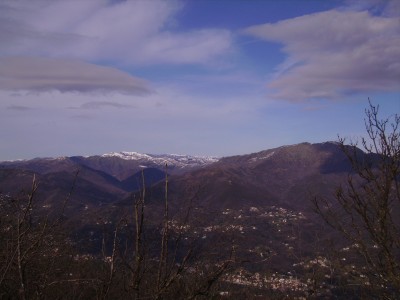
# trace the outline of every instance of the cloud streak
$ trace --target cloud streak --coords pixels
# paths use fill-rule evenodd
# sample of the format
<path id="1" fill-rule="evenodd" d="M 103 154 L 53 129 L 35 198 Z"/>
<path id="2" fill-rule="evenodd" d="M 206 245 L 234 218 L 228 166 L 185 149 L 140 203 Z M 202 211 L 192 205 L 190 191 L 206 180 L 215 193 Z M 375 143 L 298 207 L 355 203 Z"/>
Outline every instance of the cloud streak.
<path id="1" fill-rule="evenodd" d="M 88 102 L 84 103 L 79 107 L 71 107 L 74 109 L 100 109 L 104 107 L 119 108 L 129 108 L 133 107 L 131 105 L 123 104 L 115 102 L 105 101 L 91 101 L 93 102 Z"/>
<path id="2" fill-rule="evenodd" d="M 36 92 L 56 91 L 65 92 L 102 93 L 100 94 L 115 92 L 126 94 L 137 94 L 141 95 L 150 93 L 151 91 L 148 85 L 144 80 L 134 77 L 129 74 L 110 67 L 104 67 L 78 61 L 29 57 L 12 57 L 0 58 L 0 89 L 17 91 L 24 90 Z"/>
<path id="3" fill-rule="evenodd" d="M 46 56 L 51 57 L 72 58 L 94 62 L 103 61 L 124 64 L 138 65 L 162 63 L 167 64 L 208 64 L 224 57 L 232 49 L 232 36 L 228 30 L 218 29 L 205 29 L 180 32 L 176 25 L 175 16 L 183 7 L 180 1 L 138 1 L 132 0 L 115 2 L 103 0 L 73 0 L 69 1 L 57 0 L 35 0 L 9 1 L 5 0 L 0 3 L 0 55 Z"/>
<path id="4" fill-rule="evenodd" d="M 276 72 L 275 77 L 268 83 L 268 87 L 274 91 L 272 97 L 293 101 L 300 101 L 308 99 L 335 99 L 345 94 L 364 92 L 399 91 L 400 65 L 400 26 L 397 18 L 373 16 L 366 11 L 362 12 L 332 10 L 324 12 L 307 15 L 274 23 L 269 23 L 246 28 L 243 32 L 267 41 L 280 43 L 284 44 L 283 51 L 289 56 Z"/>
<path id="5" fill-rule="evenodd" d="M 6 109 L 10 110 L 19 111 L 23 112 L 32 110 L 32 108 L 27 106 L 19 105 L 9 105 L 11 106 L 7 106 Z"/>

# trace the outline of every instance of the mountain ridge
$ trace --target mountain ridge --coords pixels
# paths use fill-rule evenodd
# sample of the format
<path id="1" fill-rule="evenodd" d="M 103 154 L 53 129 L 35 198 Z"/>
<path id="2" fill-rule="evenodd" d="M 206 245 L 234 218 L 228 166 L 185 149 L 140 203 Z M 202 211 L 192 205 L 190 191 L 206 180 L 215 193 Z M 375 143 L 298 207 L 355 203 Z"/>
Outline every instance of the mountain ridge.
<path id="1" fill-rule="evenodd" d="M 185 167 L 170 165 L 166 169 L 164 164 L 148 158 L 150 156 L 131 152 L 125 153 L 131 159 L 121 159 L 119 155 L 93 156 L 86 157 L 78 156 L 55 159 L 33 160 L 14 163 L 0 163 L 0 191 L 14 191 L 19 181 L 25 190 L 29 190 L 29 176 L 35 173 L 39 175 L 36 179 L 46 181 L 51 178 L 51 186 L 46 188 L 54 192 L 50 196 L 66 194 L 70 191 L 64 181 L 68 178 L 71 186 L 76 173 L 79 169 L 74 196 L 77 200 L 75 208 L 79 208 L 87 197 L 91 197 L 90 202 L 100 205 L 120 200 L 130 204 L 129 194 L 142 189 L 142 174 L 144 170 L 144 183 L 147 188 L 155 186 L 152 196 L 162 198 L 164 187 L 162 183 L 157 188 L 157 183 L 163 181 L 167 172 L 169 179 L 169 194 L 180 203 L 184 199 L 190 199 L 194 197 L 187 190 L 198 190 L 198 205 L 212 209 L 240 208 L 246 205 L 254 206 L 262 203 L 270 205 L 277 204 L 294 209 L 300 209 L 313 192 L 331 196 L 335 187 L 345 182 L 352 168 L 345 154 L 337 143 L 327 142 L 323 143 L 303 143 L 283 146 L 248 154 L 220 158 L 216 161 L 207 161 L 202 164 L 189 164 Z M 161 155 L 154 156 L 160 160 L 166 157 Z M 43 189 L 43 195 L 51 194 Z M 185 159 L 191 156 L 178 156 Z"/>
<path id="2" fill-rule="evenodd" d="M 96 154 L 84 156 L 80 155 L 65 156 L 47 157 L 37 157 L 26 159 L 4 160 L 0 160 L 0 163 L 14 163 L 31 161 L 44 160 L 64 160 L 73 157 L 91 158 L 92 157 L 118 157 L 127 160 L 142 160 L 161 159 L 170 160 L 174 159 L 178 161 L 188 161 L 195 160 L 193 161 L 214 162 L 220 159 L 216 156 L 203 156 L 199 155 L 179 154 L 155 154 L 143 153 L 132 151 L 115 151 L 102 154 Z"/>
<path id="3" fill-rule="evenodd" d="M 88 158 L 77 156 L 54 160 L 36 160 L 19 164 L 0 164 L 0 201 L 18 198 L 21 187 L 29 194 L 34 173 L 39 184 L 35 205 L 44 216 L 60 210 L 64 200 L 73 191 L 64 212 L 69 232 L 76 245 L 82 245 L 87 241 L 93 242 L 90 254 L 99 251 L 106 224 L 111 231 L 123 219 L 133 231 L 135 224 L 135 204 L 145 193 L 146 234 L 157 237 L 160 233 L 160 223 L 163 219 L 165 201 L 168 197 L 169 221 L 171 234 L 179 236 L 183 227 L 189 230 L 182 243 L 192 243 L 203 254 L 217 250 L 228 253 L 233 248 L 230 241 L 235 242 L 237 261 L 247 261 L 237 271 L 229 274 L 227 283 L 250 282 L 243 285 L 246 290 L 257 285 L 261 273 L 269 283 L 276 279 L 285 280 L 298 273 L 302 286 L 311 290 L 315 287 L 311 284 L 315 263 L 324 262 L 319 268 L 321 286 L 327 291 L 327 299 L 331 298 L 329 290 L 333 288 L 330 272 L 325 266 L 330 254 L 329 246 L 332 240 L 342 249 L 349 249 L 353 246 L 338 236 L 315 212 L 312 201 L 315 197 L 327 198 L 334 197 L 337 186 L 346 183 L 352 168 L 341 146 L 337 142 L 313 143 L 304 143 L 279 147 L 248 154 L 225 157 L 201 167 L 184 169 L 168 166 L 167 173 L 163 164 L 156 165 L 151 159 L 145 166 L 143 160 L 123 159 L 114 154 L 110 157 L 92 156 Z M 355 272 L 350 252 L 344 250 L 340 252 L 344 267 Z M 282 290 L 291 292 L 293 281 L 289 280 Z M 362 159 L 373 158 L 360 150 L 351 149 L 359 152 Z M 265 284 L 264 296 L 268 294 L 269 284 Z M 363 275 L 361 266 L 357 275 Z M 143 182 L 147 190 L 142 193 Z M 168 174 L 168 190 L 165 180 Z M 78 166 L 80 170 L 76 177 Z"/>

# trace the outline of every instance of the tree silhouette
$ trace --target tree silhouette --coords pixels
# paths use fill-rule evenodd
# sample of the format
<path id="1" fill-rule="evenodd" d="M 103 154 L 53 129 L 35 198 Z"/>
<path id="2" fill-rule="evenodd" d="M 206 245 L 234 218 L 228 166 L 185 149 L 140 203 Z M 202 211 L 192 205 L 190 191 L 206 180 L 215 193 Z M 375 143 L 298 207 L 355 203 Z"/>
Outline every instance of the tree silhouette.
<path id="1" fill-rule="evenodd" d="M 357 147 L 359 143 L 351 140 L 348 146 L 346 139 L 339 137 L 339 144 L 351 164 L 353 171 L 349 176 L 346 185 L 338 187 L 334 196 L 330 199 L 315 198 L 314 203 L 316 210 L 328 224 L 337 230 L 352 243 L 354 249 L 358 256 L 365 264 L 365 275 L 368 279 L 367 286 L 380 297 L 390 299 L 394 298 L 400 294 L 400 237 L 399 232 L 400 218 L 400 191 L 399 187 L 400 173 L 400 116 L 395 114 L 388 118 L 380 119 L 379 114 L 379 106 L 373 106 L 370 101 L 366 112 L 365 124 L 367 136 L 361 139 L 361 151 Z"/>

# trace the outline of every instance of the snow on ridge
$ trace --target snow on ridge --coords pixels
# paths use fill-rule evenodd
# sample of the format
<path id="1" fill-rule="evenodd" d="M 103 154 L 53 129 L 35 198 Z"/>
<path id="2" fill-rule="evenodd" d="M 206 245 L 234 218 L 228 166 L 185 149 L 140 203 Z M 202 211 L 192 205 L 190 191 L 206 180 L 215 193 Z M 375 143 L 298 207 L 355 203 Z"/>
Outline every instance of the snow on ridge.
<path id="1" fill-rule="evenodd" d="M 53 160 L 59 160 L 57 161 L 66 160 L 70 157 L 64 156 L 59 157 L 53 158 Z"/>
<path id="2" fill-rule="evenodd" d="M 260 157 L 254 157 L 249 160 L 252 162 L 256 162 L 256 161 L 268 159 L 272 157 L 275 153 L 275 151 L 273 151 L 269 153 L 264 156 Z"/>
<path id="3" fill-rule="evenodd" d="M 136 152 L 131 152 L 124 151 L 120 152 L 112 152 L 101 155 L 103 157 L 118 157 L 127 160 L 132 160 L 147 159 L 151 159 L 151 155 L 150 157 L 149 155 Z"/>
<path id="4" fill-rule="evenodd" d="M 61 156 L 59 157 L 38 157 L 31 159 L 22 159 L 6 160 L 0 161 L 0 163 L 21 163 L 35 161 L 43 160 L 48 161 L 60 161 L 68 159 L 68 157 L 66 156 Z"/>
<path id="5" fill-rule="evenodd" d="M 166 158 L 169 159 L 188 162 L 190 161 L 194 161 L 210 162 L 216 162 L 220 159 L 215 157 L 209 156 L 194 156 L 190 155 L 174 154 L 163 154 L 161 155 L 151 155 L 152 157 L 166 159 Z"/>
<path id="6" fill-rule="evenodd" d="M 250 162 L 256 162 L 260 160 L 265 160 L 271 158 L 275 153 L 275 151 L 271 151 L 273 152 L 268 153 L 264 156 L 258 157 L 257 156 L 249 159 Z"/>
<path id="7" fill-rule="evenodd" d="M 15 159 L 13 160 L 1 160 L 0 163 L 11 163 L 24 162 L 29 160 L 27 159 Z"/>
<path id="8" fill-rule="evenodd" d="M 198 166 L 209 164 L 218 161 L 219 159 L 215 157 L 207 156 L 196 156 L 177 154 L 162 154 L 158 155 L 152 154 L 145 154 L 134 152 L 123 151 L 121 152 L 112 152 L 101 155 L 101 157 L 117 157 L 126 160 L 134 160 L 145 161 L 159 165 L 163 165 L 166 163 L 169 165 L 177 167 Z"/>

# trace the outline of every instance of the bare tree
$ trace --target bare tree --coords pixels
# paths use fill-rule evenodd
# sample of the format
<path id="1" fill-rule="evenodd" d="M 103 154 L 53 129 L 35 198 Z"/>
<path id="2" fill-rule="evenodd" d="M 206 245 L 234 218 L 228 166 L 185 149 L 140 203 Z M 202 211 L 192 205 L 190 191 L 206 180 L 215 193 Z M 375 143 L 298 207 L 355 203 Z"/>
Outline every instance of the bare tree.
<path id="1" fill-rule="evenodd" d="M 54 291 L 58 290 L 61 284 L 72 282 L 72 278 L 68 276 L 71 264 L 70 246 L 64 233 L 62 227 L 64 212 L 71 196 L 78 173 L 77 171 L 70 191 L 64 200 L 58 215 L 44 214 L 38 211 L 37 199 L 38 181 L 34 175 L 29 193 L 21 192 L 19 196 L 0 197 L 0 210 L 1 216 L 0 225 L 0 298 L 18 295 L 20 299 L 39 298 L 55 296 Z"/>
<path id="2" fill-rule="evenodd" d="M 149 226 L 152 220 L 145 208 L 147 200 L 145 178 L 142 171 L 142 188 L 134 198 L 133 209 L 133 217 L 131 221 L 133 225 L 133 232 L 125 235 L 133 237 L 132 250 L 129 246 L 122 247 L 120 257 L 110 256 L 109 278 L 112 279 L 111 272 L 116 270 L 118 266 L 114 260 L 121 260 L 120 272 L 126 274 L 124 278 L 126 290 L 122 295 L 134 299 L 190 299 L 207 298 L 210 294 L 227 268 L 233 263 L 234 253 L 232 252 L 229 257 L 212 264 L 203 265 L 195 255 L 195 247 L 187 240 L 191 225 L 190 222 L 191 198 L 187 202 L 188 208 L 183 210 L 183 215 L 178 214 L 172 217 L 169 210 L 168 185 L 167 164 L 165 170 L 165 178 L 163 190 L 163 208 L 156 218 L 162 218 L 160 227 L 155 230 L 154 227 Z M 153 231 L 157 232 L 153 236 L 154 242 L 145 234 Z M 117 234 L 115 230 L 113 253 L 115 252 Z M 107 291 L 104 298 L 117 296 Z M 125 226 L 125 230 L 129 230 L 129 226 Z M 195 192 L 193 197 L 197 197 L 197 193 Z M 195 244 L 195 238 L 192 243 Z"/>
<path id="3" fill-rule="evenodd" d="M 339 144 L 351 164 L 353 171 L 349 176 L 346 184 L 337 188 L 336 193 L 332 199 L 325 199 L 315 198 L 314 202 L 316 210 L 328 224 L 337 230 L 352 243 L 353 248 L 365 265 L 365 275 L 368 279 L 367 285 L 381 297 L 389 299 L 394 298 L 400 294 L 400 237 L 399 233 L 400 217 L 400 191 L 399 187 L 400 175 L 400 116 L 395 114 L 388 118 L 380 119 L 379 114 L 379 106 L 373 106 L 370 101 L 366 112 L 365 125 L 367 134 L 367 138 L 361 138 L 361 151 L 358 147 L 358 142 L 350 141 L 349 146 L 344 138 L 339 138 Z"/>
<path id="4" fill-rule="evenodd" d="M 74 188 L 77 175 L 67 196 L 57 211 L 53 210 L 44 212 L 40 209 L 40 200 L 37 195 L 39 184 L 34 176 L 29 192 L 14 197 L 0 194 L 0 298 L 38 299 L 47 298 L 51 299 L 68 298 L 113 299 L 117 298 L 130 299 L 208 299 L 215 294 L 225 271 L 234 263 L 235 250 L 223 255 L 223 259 L 205 254 L 206 258 L 202 257 L 197 249 L 199 242 L 196 232 L 197 225 L 190 222 L 190 213 L 193 199 L 199 195 L 196 190 L 179 211 L 171 213 L 169 194 L 167 166 L 165 181 L 158 199 L 163 199 L 160 211 L 154 206 L 146 207 L 149 203 L 150 193 L 146 194 L 145 176 L 142 171 L 141 190 L 133 195 L 132 213 L 119 219 L 113 226 L 108 219 L 103 223 L 103 236 L 98 254 L 85 253 L 75 248 L 65 225 L 65 212 Z"/>

